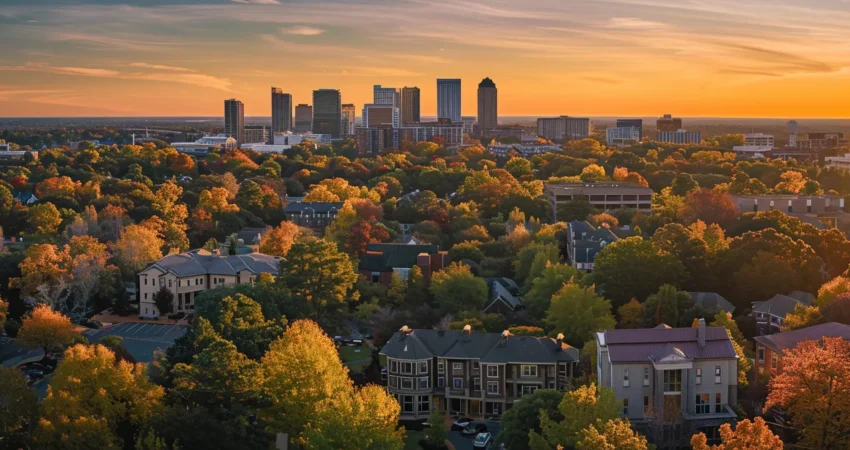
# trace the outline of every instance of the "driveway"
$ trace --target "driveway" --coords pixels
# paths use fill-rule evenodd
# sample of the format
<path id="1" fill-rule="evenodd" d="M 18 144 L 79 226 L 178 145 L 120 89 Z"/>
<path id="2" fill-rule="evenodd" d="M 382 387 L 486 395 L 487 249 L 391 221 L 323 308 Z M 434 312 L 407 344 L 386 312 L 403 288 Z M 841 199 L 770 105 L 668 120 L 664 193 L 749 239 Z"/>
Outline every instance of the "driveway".
<path id="1" fill-rule="evenodd" d="M 473 441 L 476 436 L 463 436 L 460 431 L 450 431 L 449 439 L 455 447 L 456 450 L 473 450 Z M 489 420 L 483 420 L 492 436 L 493 442 L 500 431 L 500 422 Z M 491 445 L 489 450 L 496 450 L 497 447 Z"/>

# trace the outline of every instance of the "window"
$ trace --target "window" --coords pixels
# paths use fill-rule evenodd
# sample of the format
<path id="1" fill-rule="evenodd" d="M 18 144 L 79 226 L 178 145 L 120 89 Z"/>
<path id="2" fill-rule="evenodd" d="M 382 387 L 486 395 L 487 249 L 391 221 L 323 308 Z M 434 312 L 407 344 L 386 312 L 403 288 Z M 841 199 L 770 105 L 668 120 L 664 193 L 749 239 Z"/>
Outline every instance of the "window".
<path id="1" fill-rule="evenodd" d="M 398 362 L 395 360 L 390 360 L 390 372 L 397 373 L 398 371 Z"/>
<path id="2" fill-rule="evenodd" d="M 664 372 L 664 393 L 681 393 L 682 377 L 681 370 L 668 370 Z"/>
<path id="3" fill-rule="evenodd" d="M 202 277 L 200 280 L 200 285 L 204 285 L 204 280 Z M 196 282 L 197 284 L 197 279 Z"/>
<path id="4" fill-rule="evenodd" d="M 480 377 L 476 377 L 473 379 L 474 385 L 474 390 L 479 391 L 481 390 L 481 381 Z"/>
<path id="5" fill-rule="evenodd" d="M 392 388 L 398 388 L 398 377 L 392 376 L 390 376 L 389 379 L 389 386 Z"/>
<path id="6" fill-rule="evenodd" d="M 537 386 L 531 385 L 522 385 L 521 388 L 521 396 L 530 395 L 534 393 L 538 388 Z"/>
<path id="7" fill-rule="evenodd" d="M 650 399 L 649 396 L 644 396 L 643 402 L 644 408 L 644 415 L 648 417 L 651 413 Z"/>
<path id="8" fill-rule="evenodd" d="M 410 390 L 412 390 L 414 385 L 413 380 L 414 379 L 406 377 L 402 377 L 400 378 L 401 382 L 401 389 Z"/>
<path id="9" fill-rule="evenodd" d="M 371 275 L 371 281 L 374 283 L 376 283 L 380 282 L 380 272 L 372 272 Z"/>
<path id="10" fill-rule="evenodd" d="M 722 395 L 719 391 L 715 396 L 715 413 L 719 413 L 717 414 L 723 413 Z"/>
<path id="11" fill-rule="evenodd" d="M 445 372 L 444 363 L 441 361 L 439 361 L 437 367 L 438 374 L 444 374 Z"/>
<path id="12" fill-rule="evenodd" d="M 487 368 L 487 374 L 488 378 L 498 378 L 498 366 L 494 365 L 488 365 Z"/>
<path id="13" fill-rule="evenodd" d="M 402 411 L 405 413 L 413 413 L 414 411 L 414 407 L 413 396 L 402 396 L 403 400 L 402 407 Z"/>
<path id="14" fill-rule="evenodd" d="M 418 363 L 418 373 L 421 374 L 427 374 L 428 372 L 428 362 L 426 361 L 422 361 Z"/>
<path id="15" fill-rule="evenodd" d="M 649 386 L 650 384 L 650 380 L 649 378 L 650 372 L 649 368 L 645 368 L 644 371 L 643 386 Z"/>
<path id="16" fill-rule="evenodd" d="M 145 293 L 144 295 L 144 299 L 146 299 L 147 301 L 148 297 L 148 293 Z"/>
<path id="17" fill-rule="evenodd" d="M 412 362 L 401 362 L 400 365 L 400 373 L 409 375 L 413 374 L 413 368 L 414 366 Z"/>
<path id="18" fill-rule="evenodd" d="M 146 277 L 144 280 L 144 285 L 148 285 L 148 280 Z"/>
<path id="19" fill-rule="evenodd" d="M 426 413 L 430 411 L 430 397 L 428 396 L 421 396 L 420 399 L 420 405 L 419 412 L 422 413 Z"/>
<path id="20" fill-rule="evenodd" d="M 419 389 L 423 390 L 425 389 L 429 389 L 429 378 L 427 377 L 423 377 L 419 378 Z"/>
<path id="21" fill-rule="evenodd" d="M 696 368 L 695 380 L 695 384 L 699 385 L 701 384 L 702 370 L 701 368 Z"/>
<path id="22" fill-rule="evenodd" d="M 547 375 L 550 377 L 555 377 L 555 366 L 550 365 L 550 366 L 547 367 Z"/>
<path id="23" fill-rule="evenodd" d="M 174 282 L 170 279 L 168 281 L 168 286 L 170 289 L 173 285 L 172 283 Z"/>
<path id="24" fill-rule="evenodd" d="M 624 417 L 628 417 L 629 413 L 628 410 L 629 404 L 629 400 L 628 398 L 624 398 L 623 401 L 623 415 Z"/>
<path id="25" fill-rule="evenodd" d="M 488 383 L 487 390 L 488 394 L 499 394 L 499 385 L 497 381 L 488 381 Z"/>
<path id="26" fill-rule="evenodd" d="M 463 379 L 461 378 L 454 378 L 452 379 L 453 383 L 453 388 L 456 389 L 463 389 Z"/>
<path id="27" fill-rule="evenodd" d="M 758 351 L 758 362 L 761 364 L 763 364 L 765 360 L 765 351 L 764 347 L 759 346 Z"/>
<path id="28" fill-rule="evenodd" d="M 720 384 L 721 382 L 721 368 L 720 366 L 716 366 L 715 369 L 715 384 Z"/>
<path id="29" fill-rule="evenodd" d="M 703 394 L 696 394 L 696 414 L 709 414 L 711 411 L 710 396 L 707 392 Z"/>
<path id="30" fill-rule="evenodd" d="M 537 377 L 537 366 L 535 365 L 521 365 L 521 371 L 522 377 Z"/>
<path id="31" fill-rule="evenodd" d="M 452 373 L 455 374 L 462 374 L 463 372 L 463 363 L 453 363 L 452 366 Z"/>
<path id="32" fill-rule="evenodd" d="M 630 386 L 629 375 L 629 369 L 624 369 L 623 380 L 623 387 L 628 387 Z"/>
<path id="33" fill-rule="evenodd" d="M 445 381 L 444 377 L 438 377 L 437 380 L 437 387 L 441 388 L 445 387 Z"/>
<path id="34" fill-rule="evenodd" d="M 773 354 L 771 360 L 771 366 L 774 370 L 778 368 L 778 358 L 776 354 Z"/>
<path id="35" fill-rule="evenodd" d="M 472 362 L 472 366 L 473 370 L 479 370 L 480 368 L 479 361 L 475 360 Z"/>

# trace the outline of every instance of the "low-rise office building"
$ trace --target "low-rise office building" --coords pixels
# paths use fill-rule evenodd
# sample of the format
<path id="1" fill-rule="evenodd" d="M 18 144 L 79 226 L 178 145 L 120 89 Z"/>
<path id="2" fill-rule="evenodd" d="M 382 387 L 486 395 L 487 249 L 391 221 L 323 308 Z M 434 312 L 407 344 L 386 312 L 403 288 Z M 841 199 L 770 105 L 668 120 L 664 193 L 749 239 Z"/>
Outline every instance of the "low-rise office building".
<path id="1" fill-rule="evenodd" d="M 472 332 L 470 327 L 464 331 L 446 331 L 427 329 L 410 329 L 405 326 L 393 335 L 379 353 L 386 358 L 385 369 L 388 391 L 399 400 L 402 419 L 426 419 L 433 409 L 453 415 L 464 415 L 474 417 L 498 417 L 516 401 L 541 389 L 567 390 L 576 374 L 579 356 L 579 351 L 563 342 L 561 338 L 513 336 L 508 333 L 494 333 Z"/>
<path id="2" fill-rule="evenodd" d="M 174 148 L 179 152 L 190 154 L 205 155 L 211 152 L 232 150 L 237 148 L 237 141 L 234 137 L 222 134 L 211 136 L 205 136 L 193 142 L 174 142 L 169 145 Z"/>
<path id="3" fill-rule="evenodd" d="M 651 202 L 653 192 L 651 188 L 625 183 L 545 183 L 544 188 L 544 195 L 549 201 L 553 209 L 553 217 L 558 218 L 558 205 L 575 200 L 586 200 L 595 208 L 604 211 L 626 208 L 634 209 L 646 213 L 651 212 L 652 206 Z"/>
<path id="4" fill-rule="evenodd" d="M 745 135 L 745 146 L 772 147 L 775 145 L 775 139 L 773 135 L 769 135 L 761 133 L 753 133 Z"/>
<path id="5" fill-rule="evenodd" d="M 702 430 L 713 433 L 721 424 L 736 420 L 737 414 L 734 410 L 737 400 L 738 357 L 725 327 L 707 327 L 702 318 L 696 328 L 678 328 L 658 327 L 650 329 L 628 329 L 608 330 L 597 333 L 597 386 L 613 389 L 617 399 L 623 402 L 622 416 L 630 420 L 635 428 L 644 433 L 651 442 L 664 447 L 687 446 L 692 435 Z"/>
<path id="6" fill-rule="evenodd" d="M 502 144 L 498 145 L 491 145 L 486 149 L 498 157 L 506 157 L 513 151 L 524 157 L 529 157 L 535 155 L 553 152 L 559 152 L 563 150 L 560 146 L 556 145 L 534 144 Z"/>
<path id="7" fill-rule="evenodd" d="M 840 156 L 835 156 L 825 157 L 825 165 L 828 167 L 832 167 L 846 169 L 850 169 L 850 153 L 846 153 Z"/>
<path id="8" fill-rule="evenodd" d="M 836 195 L 820 195 L 812 196 L 793 194 L 767 194 L 765 195 L 732 195 L 733 200 L 741 213 L 767 211 L 776 209 L 791 214 L 816 214 L 841 212 L 844 208 L 844 198 Z"/>
<path id="9" fill-rule="evenodd" d="M 689 131 L 682 129 L 675 131 L 659 131 L 657 141 L 662 143 L 683 144 L 699 144 L 702 140 L 700 131 Z"/>
<path id="10" fill-rule="evenodd" d="M 589 118 L 580 118 L 565 116 L 553 118 L 537 118 L 537 135 L 554 142 L 561 142 L 569 140 L 580 140 L 589 137 L 592 132 L 592 126 Z"/>
<path id="11" fill-rule="evenodd" d="M 606 142 L 608 146 L 624 147 L 627 145 L 640 142 L 642 137 L 642 129 L 635 127 L 610 127 L 606 129 Z"/>

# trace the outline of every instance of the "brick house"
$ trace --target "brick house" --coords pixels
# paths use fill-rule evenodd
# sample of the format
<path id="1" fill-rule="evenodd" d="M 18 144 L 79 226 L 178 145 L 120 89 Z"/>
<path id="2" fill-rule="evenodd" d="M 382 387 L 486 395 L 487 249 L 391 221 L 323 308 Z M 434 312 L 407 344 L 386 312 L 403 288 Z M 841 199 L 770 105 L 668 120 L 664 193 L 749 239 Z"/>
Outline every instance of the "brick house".
<path id="1" fill-rule="evenodd" d="M 362 279 L 383 284 L 389 287 L 394 273 L 399 274 L 404 281 L 408 279 L 410 269 L 417 265 L 421 269 L 426 283 L 430 282 L 431 274 L 442 269 L 448 264 L 448 254 L 444 251 L 440 251 L 438 245 L 428 244 L 386 243 L 372 243 L 367 245 L 365 253 L 360 256 L 358 270 Z"/>
<path id="2" fill-rule="evenodd" d="M 756 345 L 756 355 L 753 370 L 756 375 L 755 379 L 757 383 L 762 375 L 772 376 L 782 372 L 782 360 L 784 351 L 795 348 L 798 344 L 806 340 L 820 341 L 825 337 L 841 337 L 850 341 L 850 325 L 833 322 L 804 328 L 762 336 L 758 336 L 754 338 Z"/>

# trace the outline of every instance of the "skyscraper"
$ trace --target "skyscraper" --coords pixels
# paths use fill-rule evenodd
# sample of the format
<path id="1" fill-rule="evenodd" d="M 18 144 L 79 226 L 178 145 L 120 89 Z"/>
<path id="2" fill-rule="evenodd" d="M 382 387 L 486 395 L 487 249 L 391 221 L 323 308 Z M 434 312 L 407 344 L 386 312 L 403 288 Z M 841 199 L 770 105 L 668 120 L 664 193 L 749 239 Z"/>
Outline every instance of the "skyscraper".
<path id="1" fill-rule="evenodd" d="M 380 85 L 373 85 L 373 104 L 379 104 L 383 105 L 390 104 L 398 108 L 401 102 L 400 94 L 400 90 L 390 87 L 383 87 Z"/>
<path id="2" fill-rule="evenodd" d="M 478 124 L 482 135 L 486 135 L 489 131 L 497 128 L 498 121 L 497 102 L 497 89 L 495 83 L 489 77 L 482 80 L 478 86 Z"/>
<path id="3" fill-rule="evenodd" d="M 224 120 L 225 118 L 224 133 L 229 136 L 234 137 L 237 141 L 237 146 L 240 146 L 244 141 L 244 106 L 241 101 L 234 99 L 229 99 L 224 101 Z"/>
<path id="4" fill-rule="evenodd" d="M 294 131 L 302 133 L 312 131 L 313 111 L 313 106 L 306 104 L 298 104 L 295 108 L 295 124 Z"/>
<path id="5" fill-rule="evenodd" d="M 320 89 L 313 91 L 313 128 L 312 130 L 314 134 L 329 134 L 333 138 L 341 138 L 341 95 L 339 90 L 333 89 Z"/>
<path id="6" fill-rule="evenodd" d="M 354 104 L 342 104 L 342 129 L 341 131 L 344 136 L 353 136 L 355 133 L 355 126 L 356 112 Z"/>
<path id="7" fill-rule="evenodd" d="M 292 114 L 293 110 L 292 99 L 292 94 L 284 93 L 281 88 L 272 87 L 271 91 L 272 133 L 279 132 L 287 132 L 292 130 Z"/>
<path id="8" fill-rule="evenodd" d="M 420 91 L 418 87 L 404 87 L 401 92 L 401 121 L 403 125 L 406 125 L 420 122 Z"/>
<path id="9" fill-rule="evenodd" d="M 462 115 L 461 109 L 462 105 L 461 96 L 461 79 L 437 79 L 437 112 L 438 118 L 447 118 L 454 122 L 460 122 Z"/>

